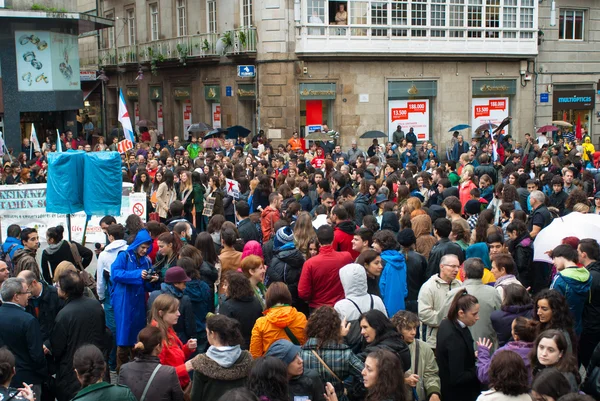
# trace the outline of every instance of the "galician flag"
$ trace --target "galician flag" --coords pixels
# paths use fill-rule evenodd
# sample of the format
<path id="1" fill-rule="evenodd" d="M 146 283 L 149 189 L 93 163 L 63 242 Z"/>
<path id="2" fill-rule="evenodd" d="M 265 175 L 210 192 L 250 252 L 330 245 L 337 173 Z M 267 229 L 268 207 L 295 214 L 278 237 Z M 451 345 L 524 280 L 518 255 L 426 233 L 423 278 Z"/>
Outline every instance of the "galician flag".
<path id="1" fill-rule="evenodd" d="M 124 131 L 125 139 L 129 140 L 133 143 L 135 143 L 135 140 L 132 127 L 131 120 L 129 116 L 123 94 L 121 88 L 119 91 L 119 101 L 118 120 L 122 125 Z"/>
<path id="2" fill-rule="evenodd" d="M 57 135 L 56 151 L 60 153 L 60 152 L 64 151 L 62 149 L 62 144 L 60 136 L 60 133 L 58 129 L 56 129 Z"/>
<path id="3" fill-rule="evenodd" d="M 30 138 L 30 154 L 33 151 L 37 152 L 41 152 L 41 150 L 37 135 L 34 124 L 32 122 L 32 126 Z M 32 157 L 32 155 L 30 155 L 30 160 Z"/>

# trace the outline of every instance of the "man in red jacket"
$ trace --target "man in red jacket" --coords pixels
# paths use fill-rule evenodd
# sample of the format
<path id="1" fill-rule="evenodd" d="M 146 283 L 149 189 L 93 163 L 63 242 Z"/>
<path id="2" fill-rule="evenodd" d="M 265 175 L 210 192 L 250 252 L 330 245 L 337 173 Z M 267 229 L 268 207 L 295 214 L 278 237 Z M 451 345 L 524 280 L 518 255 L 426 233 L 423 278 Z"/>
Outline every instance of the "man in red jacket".
<path id="1" fill-rule="evenodd" d="M 356 229 L 358 228 L 354 222 L 350 220 L 346 210 L 342 205 L 337 205 L 331 210 L 330 219 L 334 227 L 334 237 L 332 246 L 335 251 L 344 251 L 350 253 L 354 261 L 360 254 L 353 249 L 352 242 Z"/>
<path id="2" fill-rule="evenodd" d="M 333 306 L 338 301 L 345 298 L 344 290 L 341 283 L 339 275 L 339 270 L 347 264 L 353 263 L 354 259 L 349 252 L 339 252 L 335 251 L 332 245 L 334 238 L 334 232 L 332 227 L 328 225 L 323 225 L 317 231 L 317 238 L 320 245 L 319 254 L 309 259 L 304 263 L 298 286 L 298 294 L 300 298 L 308 302 L 311 311 L 323 305 Z"/>

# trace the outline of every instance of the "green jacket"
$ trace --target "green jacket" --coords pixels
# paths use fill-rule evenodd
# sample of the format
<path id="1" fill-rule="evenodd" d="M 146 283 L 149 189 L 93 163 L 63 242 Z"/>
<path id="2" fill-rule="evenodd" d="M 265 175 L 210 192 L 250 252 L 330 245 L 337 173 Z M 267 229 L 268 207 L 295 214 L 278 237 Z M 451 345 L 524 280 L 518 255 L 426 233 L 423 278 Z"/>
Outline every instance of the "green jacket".
<path id="1" fill-rule="evenodd" d="M 108 400 L 115 401 L 137 401 L 135 397 L 128 387 L 119 385 L 114 385 L 104 382 L 100 382 L 95 384 L 90 385 L 79 391 L 72 401 L 78 400 L 83 401 L 104 401 Z"/>
<path id="2" fill-rule="evenodd" d="M 411 369 L 406 372 L 404 376 L 409 376 L 414 373 L 418 375 L 420 379 L 416 389 L 419 401 L 424 400 L 428 400 L 433 393 L 441 395 L 441 389 L 440 379 L 438 373 L 438 367 L 433 350 L 430 345 L 416 338 L 409 346 L 411 357 Z M 419 348 L 419 359 L 417 363 L 416 356 L 417 343 Z M 412 388 L 409 388 L 411 394 L 408 399 L 412 399 Z M 417 372 L 413 371 L 416 366 Z"/>
<path id="3" fill-rule="evenodd" d="M 200 145 L 197 143 L 190 143 L 187 147 L 186 151 L 187 150 L 189 154 L 189 157 L 193 160 L 198 157 L 198 155 L 200 151 Z"/>
<path id="4" fill-rule="evenodd" d="M 194 202 L 196 209 L 196 213 L 202 213 L 204 205 L 204 199 L 205 189 L 203 185 L 198 183 L 194 183 L 193 186 L 193 192 Z M 196 224 L 199 225 L 198 221 Z"/>

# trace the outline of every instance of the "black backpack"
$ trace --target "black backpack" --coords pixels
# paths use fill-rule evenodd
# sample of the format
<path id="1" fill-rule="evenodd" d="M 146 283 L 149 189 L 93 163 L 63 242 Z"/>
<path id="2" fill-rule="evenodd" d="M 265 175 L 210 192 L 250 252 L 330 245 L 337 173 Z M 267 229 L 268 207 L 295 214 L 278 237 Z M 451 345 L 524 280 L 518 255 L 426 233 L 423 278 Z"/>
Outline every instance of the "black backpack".
<path id="1" fill-rule="evenodd" d="M 10 254 L 13 250 L 18 244 L 14 244 L 9 247 L 9 248 L 6 253 L 3 251 L 1 247 L 0 248 L 0 261 L 4 261 L 6 263 L 9 270 L 12 276 L 14 272 L 14 268 Z"/>
<path id="2" fill-rule="evenodd" d="M 358 319 L 348 322 L 351 323 L 349 332 L 345 338 L 345 342 L 351 349 L 355 354 L 359 353 L 361 349 L 363 336 L 362 338 L 361 331 L 360 322 Z M 360 316 L 363 313 L 356 303 L 349 298 L 345 298 L 349 301 L 354 305 L 359 312 Z M 374 306 L 374 302 L 373 295 L 369 294 L 371 300 L 370 309 L 371 311 Z"/>

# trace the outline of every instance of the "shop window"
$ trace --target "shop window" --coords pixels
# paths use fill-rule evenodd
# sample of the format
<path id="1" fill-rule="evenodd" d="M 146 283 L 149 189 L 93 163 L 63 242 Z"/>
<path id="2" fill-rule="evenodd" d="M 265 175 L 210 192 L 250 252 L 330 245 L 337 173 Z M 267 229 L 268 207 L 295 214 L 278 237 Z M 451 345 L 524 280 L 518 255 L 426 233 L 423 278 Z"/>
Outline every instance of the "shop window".
<path id="1" fill-rule="evenodd" d="M 577 10 L 561 9 L 559 23 L 559 40 L 584 40 L 584 17 L 585 15 L 583 10 Z"/>

